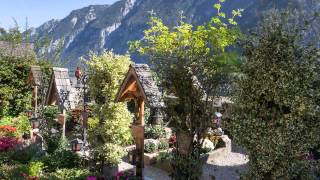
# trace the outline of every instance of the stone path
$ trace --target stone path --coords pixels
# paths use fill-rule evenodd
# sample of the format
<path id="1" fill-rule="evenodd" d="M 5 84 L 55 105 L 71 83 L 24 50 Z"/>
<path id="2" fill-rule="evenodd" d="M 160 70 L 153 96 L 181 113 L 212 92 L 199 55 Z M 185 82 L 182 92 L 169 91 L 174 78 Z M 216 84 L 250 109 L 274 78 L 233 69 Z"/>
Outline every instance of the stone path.
<path id="1" fill-rule="evenodd" d="M 227 155 L 212 159 L 208 160 L 206 164 L 203 167 L 203 174 L 202 179 L 205 180 L 236 180 L 240 178 L 239 174 L 245 172 L 247 168 L 247 164 L 249 160 L 247 155 L 246 155 L 244 150 L 238 147 L 233 145 L 232 148 L 232 152 L 227 154 Z M 145 177 L 146 175 L 146 180 L 169 180 L 171 179 L 166 172 L 163 171 L 157 168 L 150 166 L 146 166 L 144 171 Z"/>
<path id="2" fill-rule="evenodd" d="M 152 166 L 145 166 L 144 171 L 145 180 L 171 180 L 171 179 L 168 174 L 168 173 Z"/>
<path id="3" fill-rule="evenodd" d="M 203 167 L 203 175 L 202 179 L 205 180 L 236 180 L 240 179 L 240 174 L 246 171 L 247 167 L 247 164 L 249 160 L 248 157 L 243 149 L 237 146 L 232 143 L 232 145 L 231 152 L 223 156 L 218 157 L 214 159 L 209 159 L 205 165 Z"/>

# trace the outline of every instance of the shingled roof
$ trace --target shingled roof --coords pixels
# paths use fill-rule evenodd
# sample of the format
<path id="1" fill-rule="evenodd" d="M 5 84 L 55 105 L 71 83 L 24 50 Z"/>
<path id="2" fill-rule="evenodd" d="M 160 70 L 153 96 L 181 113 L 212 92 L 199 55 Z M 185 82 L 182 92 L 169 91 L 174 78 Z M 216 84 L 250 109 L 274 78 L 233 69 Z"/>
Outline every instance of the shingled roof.
<path id="1" fill-rule="evenodd" d="M 162 107 L 165 105 L 164 104 L 161 98 L 162 95 L 159 89 L 154 80 L 150 69 L 148 65 L 146 64 L 135 64 L 130 66 L 135 72 L 136 73 L 139 80 L 146 96 L 147 100 L 148 103 L 150 107 Z"/>
<path id="2" fill-rule="evenodd" d="M 64 108 L 70 110 L 68 109 L 73 109 L 75 105 L 72 99 L 74 99 L 74 89 L 71 85 L 71 83 L 70 78 L 68 73 L 68 69 L 64 68 L 60 68 L 54 67 L 53 70 L 47 95 L 46 101 L 46 105 L 51 105 L 53 104 L 60 105 L 60 103 L 63 99 L 63 96 L 61 92 L 69 92 L 69 95 L 64 104 Z M 61 108 L 63 107 L 58 107 Z"/>
<path id="3" fill-rule="evenodd" d="M 4 41 L 0 41 L 0 54 L 4 55 L 5 56 L 25 57 L 26 56 L 33 56 L 35 55 L 33 49 L 34 49 L 33 44 L 27 43 L 22 43 L 14 45 L 12 43 Z"/>
<path id="4" fill-rule="evenodd" d="M 148 65 L 146 64 L 133 64 L 135 65 L 130 65 L 129 70 L 118 92 L 117 96 L 116 101 L 120 101 L 121 97 L 122 99 L 122 94 L 126 88 L 126 87 L 130 81 L 131 83 L 133 79 L 134 80 L 138 82 L 137 83 L 141 93 L 142 90 L 142 93 L 147 105 L 151 108 L 159 108 L 164 106 L 164 104 L 161 97 L 161 93 L 154 80 L 150 69 Z"/>
<path id="5" fill-rule="evenodd" d="M 43 76 L 40 66 L 31 66 L 28 79 L 28 83 L 32 85 L 42 86 L 43 80 Z"/>

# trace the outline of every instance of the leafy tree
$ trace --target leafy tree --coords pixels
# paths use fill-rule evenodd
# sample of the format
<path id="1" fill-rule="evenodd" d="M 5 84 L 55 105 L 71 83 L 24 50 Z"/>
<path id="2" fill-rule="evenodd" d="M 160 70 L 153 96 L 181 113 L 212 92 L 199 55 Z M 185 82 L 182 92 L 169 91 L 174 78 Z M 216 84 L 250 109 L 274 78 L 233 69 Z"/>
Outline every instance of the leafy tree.
<path id="1" fill-rule="evenodd" d="M 313 149 L 319 148 L 320 140 L 319 130 L 320 126 L 319 116 L 320 112 L 320 100 L 319 63 L 316 62 L 320 54 L 319 48 L 304 42 L 304 29 L 307 27 L 302 27 L 301 22 L 287 12 L 274 11 L 264 18 L 259 27 L 257 32 L 251 35 L 244 44 L 244 55 L 246 59 L 242 69 L 242 74 L 237 83 L 236 94 L 234 98 L 235 105 L 232 118 L 229 123 L 232 135 L 237 142 L 248 150 L 250 160 L 249 165 L 248 179 L 313 179 L 311 171 L 312 165 L 316 161 L 309 161 L 305 159 L 303 155 Z"/>
<path id="2" fill-rule="evenodd" d="M 20 57 L 10 56 L 4 55 L 0 53 L 0 85 L 1 83 L 0 90 L 0 117 L 6 115 L 10 115 L 15 116 L 22 112 L 31 107 L 31 88 L 27 84 L 26 80 L 28 76 L 30 65 L 35 62 L 35 58 L 31 56 L 32 57 Z"/>
<path id="3" fill-rule="evenodd" d="M 211 97 L 220 95 L 218 85 L 225 82 L 229 73 L 235 70 L 236 61 L 229 60 L 232 54 L 224 50 L 231 46 L 236 42 L 240 35 L 235 18 L 241 15 L 241 10 L 234 10 L 230 19 L 221 10 L 224 0 L 221 0 L 214 6 L 217 11 L 217 15 L 204 25 L 196 27 L 184 22 L 182 16 L 179 25 L 172 28 L 165 25 L 159 18 L 152 16 L 149 23 L 150 27 L 144 33 L 144 38 L 139 41 L 131 42 L 131 49 L 138 51 L 141 55 L 145 55 L 149 57 L 153 68 L 158 73 L 161 85 L 167 95 L 173 95 L 177 97 L 174 101 L 167 101 L 167 107 L 166 112 L 171 120 L 173 125 L 177 128 L 177 137 L 178 151 L 173 161 L 172 160 L 175 171 L 173 175 L 174 179 L 199 179 L 201 175 L 201 167 L 199 163 L 201 145 L 209 127 L 214 114 L 212 107 Z M 178 144 L 188 143 L 186 152 L 182 152 L 183 150 Z M 186 137 L 190 140 L 185 142 L 185 139 L 179 137 Z M 197 137 L 196 141 L 192 143 L 193 137 Z"/>
<path id="4" fill-rule="evenodd" d="M 89 82 L 91 97 L 95 100 L 96 104 L 93 111 L 93 118 L 89 119 L 88 139 L 95 157 L 94 157 L 101 166 L 101 171 L 104 164 L 112 166 L 118 164 L 125 151 L 122 146 L 127 144 L 132 141 L 130 126 L 132 120 L 132 116 L 129 112 L 125 103 L 114 103 L 115 96 L 127 72 L 131 62 L 129 56 L 116 55 L 111 52 L 106 52 L 100 56 L 92 55 L 90 60 L 87 61 L 89 78 Z"/>
<path id="5" fill-rule="evenodd" d="M 0 29 L 0 41 L 3 41 L 9 44 L 10 49 L 4 51 L 10 51 L 11 48 L 11 53 L 5 52 L 0 52 L 0 83 L 4 85 L 0 87 L 0 117 L 6 115 L 16 116 L 21 112 L 31 107 L 31 87 L 27 85 L 26 81 L 31 65 L 38 65 L 42 68 L 44 76 L 43 83 L 41 84 L 45 85 L 49 83 L 49 79 L 51 74 L 52 63 L 50 62 L 56 63 L 60 62 L 57 57 L 60 57 L 61 47 L 61 43 L 58 43 L 57 50 L 53 52 L 54 56 L 53 60 L 44 61 L 43 58 L 49 58 L 49 56 L 46 57 L 42 56 L 37 60 L 36 55 L 32 50 L 22 56 L 14 53 L 16 51 L 26 51 L 19 46 L 25 43 L 29 43 L 29 39 L 30 31 L 29 32 L 27 22 L 26 24 L 26 31 L 22 34 L 16 21 L 15 20 L 16 27 L 11 29 L 7 31 L 4 29 Z M 39 100 L 38 102 L 44 102 L 45 94 L 48 87 L 39 87 L 41 91 L 38 96 Z M 37 48 L 41 48 L 39 44 L 41 43 L 35 43 Z M 42 43 L 44 49 L 47 47 Z M 36 42 L 40 41 L 42 40 L 36 40 Z"/>

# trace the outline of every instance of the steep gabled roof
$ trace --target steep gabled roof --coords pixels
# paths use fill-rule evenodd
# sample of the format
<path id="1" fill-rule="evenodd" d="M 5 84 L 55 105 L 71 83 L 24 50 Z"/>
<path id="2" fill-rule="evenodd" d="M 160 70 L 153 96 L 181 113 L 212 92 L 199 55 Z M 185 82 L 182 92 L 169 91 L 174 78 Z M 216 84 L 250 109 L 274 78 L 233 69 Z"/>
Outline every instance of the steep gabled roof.
<path id="1" fill-rule="evenodd" d="M 69 92 L 69 96 L 68 97 L 65 101 L 64 106 L 65 109 L 73 109 L 75 105 L 73 101 L 72 101 L 74 94 L 74 90 L 71 84 L 70 78 L 68 73 L 68 69 L 64 68 L 60 68 L 54 67 L 50 82 L 48 91 L 46 99 L 46 105 L 50 105 L 52 101 L 53 102 L 56 101 L 57 105 L 60 105 L 60 103 L 63 99 L 63 94 L 60 92 Z"/>
<path id="2" fill-rule="evenodd" d="M 148 65 L 146 64 L 133 64 L 135 65 L 130 65 L 129 70 L 126 77 L 123 82 L 117 95 L 116 101 L 118 101 L 123 97 L 121 97 L 127 87 L 129 82 L 135 80 L 137 81 L 137 85 L 140 92 L 141 91 L 143 97 L 146 101 L 147 105 L 152 108 L 161 107 L 165 106 L 161 98 L 161 93 L 154 80 L 150 69 Z"/>
<path id="3" fill-rule="evenodd" d="M 27 43 L 23 43 L 17 44 L 15 45 L 9 42 L 4 41 L 0 41 L 0 54 L 4 55 L 5 56 L 11 56 L 20 57 L 33 56 L 35 55 L 33 49 L 34 49 L 33 44 Z"/>
<path id="4" fill-rule="evenodd" d="M 44 85 L 42 84 L 43 82 L 43 76 L 42 71 L 40 67 L 41 66 L 31 66 L 28 78 L 28 84 L 40 86 Z"/>

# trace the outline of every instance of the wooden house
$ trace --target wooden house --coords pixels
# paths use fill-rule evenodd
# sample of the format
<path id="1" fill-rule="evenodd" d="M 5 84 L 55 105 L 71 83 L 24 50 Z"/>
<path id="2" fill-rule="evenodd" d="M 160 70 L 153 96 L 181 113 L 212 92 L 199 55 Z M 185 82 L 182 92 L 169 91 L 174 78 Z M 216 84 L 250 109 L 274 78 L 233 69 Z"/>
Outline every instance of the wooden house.
<path id="1" fill-rule="evenodd" d="M 145 105 L 149 107 L 152 112 L 155 112 L 165 106 L 161 99 L 161 94 L 152 76 L 150 68 L 147 64 L 136 64 L 134 65 L 130 65 L 128 72 L 118 92 L 115 100 L 116 102 L 123 101 L 134 101 L 137 111 L 137 118 L 131 127 L 136 146 L 135 152 L 136 172 L 137 177 L 143 177 L 144 159 L 144 124 L 145 126 L 144 117 L 144 113 Z"/>
<path id="2" fill-rule="evenodd" d="M 34 49 L 33 44 L 29 43 L 12 44 L 12 43 L 4 41 L 0 41 L 0 54 L 6 56 L 11 56 L 20 58 L 21 57 L 35 57 L 35 54 L 33 50 Z"/>
<path id="3" fill-rule="evenodd" d="M 32 87 L 32 107 L 35 109 L 37 109 L 38 103 L 38 96 L 41 95 L 42 89 L 44 85 L 43 82 L 43 75 L 40 66 L 31 66 L 30 71 L 28 77 L 27 83 Z"/>
<path id="4" fill-rule="evenodd" d="M 73 109 L 75 105 L 73 100 L 74 96 L 74 88 L 72 87 L 69 75 L 68 69 L 64 68 L 60 68 L 54 67 L 53 70 L 50 80 L 48 91 L 46 96 L 45 105 L 57 105 L 59 108 L 60 112 L 62 112 L 65 110 L 69 110 Z"/>
<path id="5" fill-rule="evenodd" d="M 123 82 L 117 95 L 116 101 L 129 101 L 135 99 L 144 99 L 146 106 L 150 108 L 152 121 L 156 123 L 160 123 L 162 119 L 162 114 L 161 112 L 164 107 L 164 103 L 161 98 L 161 93 L 154 80 L 150 69 L 147 64 L 135 64 L 130 66 L 127 75 Z"/>

